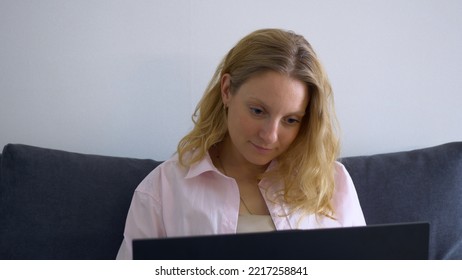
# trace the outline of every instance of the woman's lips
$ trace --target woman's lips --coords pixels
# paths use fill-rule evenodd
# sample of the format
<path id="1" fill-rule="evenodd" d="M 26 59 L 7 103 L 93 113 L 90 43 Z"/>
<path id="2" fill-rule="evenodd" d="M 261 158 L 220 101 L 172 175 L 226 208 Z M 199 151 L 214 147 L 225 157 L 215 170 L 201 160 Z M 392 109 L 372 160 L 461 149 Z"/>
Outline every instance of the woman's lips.
<path id="1" fill-rule="evenodd" d="M 263 153 L 268 153 L 272 151 L 272 148 L 267 148 L 257 145 L 253 143 L 251 143 L 258 152 Z"/>

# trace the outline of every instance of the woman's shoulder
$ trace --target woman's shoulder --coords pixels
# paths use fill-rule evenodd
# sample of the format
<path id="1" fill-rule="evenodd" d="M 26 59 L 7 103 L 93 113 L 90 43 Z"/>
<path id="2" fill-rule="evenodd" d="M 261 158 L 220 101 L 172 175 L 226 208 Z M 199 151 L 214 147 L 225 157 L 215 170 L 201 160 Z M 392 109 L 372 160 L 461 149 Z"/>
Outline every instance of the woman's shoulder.
<path id="1" fill-rule="evenodd" d="M 347 194 L 354 190 L 354 184 L 350 175 L 348 171 L 344 165 L 341 162 L 337 161 L 334 163 L 335 181 L 335 193 L 340 194 Z"/>
<path id="2" fill-rule="evenodd" d="M 175 154 L 170 158 L 166 160 L 157 166 L 151 171 L 147 175 L 140 183 L 136 189 L 137 192 L 152 193 L 154 185 L 162 185 L 167 177 L 170 178 L 178 176 L 182 173 L 182 169 L 180 166 L 178 156 Z"/>
<path id="3" fill-rule="evenodd" d="M 335 209 L 335 215 L 342 225 L 365 225 L 364 215 L 363 215 L 356 190 L 353 181 L 344 165 L 340 162 L 335 162 L 335 190 L 333 200 L 333 205 Z"/>
<path id="4" fill-rule="evenodd" d="M 179 159 L 177 154 L 174 154 L 173 156 L 166 160 L 161 163 L 152 170 L 148 175 L 149 176 L 154 176 L 158 174 L 160 174 L 167 171 L 168 170 L 175 169 L 179 167 Z"/>
<path id="5" fill-rule="evenodd" d="M 176 154 L 159 165 L 148 174 L 138 187 L 136 191 L 147 192 L 153 192 L 154 185 L 157 190 L 167 187 L 175 187 L 187 185 L 187 179 L 197 176 L 205 172 L 213 169 L 211 161 L 208 157 L 205 157 L 198 162 L 187 166 L 181 164 L 178 154 Z M 187 161 L 191 154 L 186 154 L 184 160 Z"/>
<path id="6" fill-rule="evenodd" d="M 343 172 L 347 172 L 345 166 L 340 162 L 342 161 L 335 161 L 334 163 L 334 167 L 337 173 L 339 171 Z"/>
<path id="7" fill-rule="evenodd" d="M 335 161 L 334 164 L 334 166 L 335 178 L 341 180 L 351 180 L 351 178 L 348 171 L 344 165 L 339 161 Z"/>

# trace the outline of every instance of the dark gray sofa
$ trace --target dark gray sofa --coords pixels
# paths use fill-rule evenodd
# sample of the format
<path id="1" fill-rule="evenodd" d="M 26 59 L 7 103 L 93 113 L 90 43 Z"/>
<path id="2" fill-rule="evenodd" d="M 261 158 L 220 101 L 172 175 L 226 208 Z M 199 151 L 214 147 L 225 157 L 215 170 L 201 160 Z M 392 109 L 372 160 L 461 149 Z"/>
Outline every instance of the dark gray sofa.
<path id="1" fill-rule="evenodd" d="M 0 259 L 114 259 L 121 243 L 125 219 L 133 192 L 138 184 L 160 162 L 149 160 L 88 155 L 16 144 L 5 145 L 0 158 Z M 344 158 L 343 162 L 354 180 L 367 223 L 374 224 L 423 221 L 430 222 L 430 259 L 462 259 L 462 141 L 424 149 L 394 153 Z"/>

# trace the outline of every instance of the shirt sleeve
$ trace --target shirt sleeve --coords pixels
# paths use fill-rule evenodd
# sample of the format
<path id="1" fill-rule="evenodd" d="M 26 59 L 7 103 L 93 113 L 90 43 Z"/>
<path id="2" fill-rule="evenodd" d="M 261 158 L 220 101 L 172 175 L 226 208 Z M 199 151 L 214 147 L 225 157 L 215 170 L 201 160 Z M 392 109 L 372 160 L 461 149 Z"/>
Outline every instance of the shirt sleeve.
<path id="1" fill-rule="evenodd" d="M 350 175 L 346 169 L 341 163 L 337 162 L 336 165 L 336 172 L 335 177 L 336 191 L 333 200 L 337 218 L 340 223 L 344 226 L 362 226 L 366 225 L 365 219 L 362 210 L 358 196 L 353 182 Z"/>
<path id="2" fill-rule="evenodd" d="M 158 199 L 151 194 L 143 191 L 146 187 L 154 188 L 151 173 L 138 187 L 133 196 L 126 221 L 123 240 L 120 248 L 118 252 L 117 259 L 133 259 L 132 246 L 132 241 L 135 239 L 150 238 L 154 238 L 162 236 L 165 236 L 165 230 L 163 224 L 161 212 L 161 204 L 160 199 Z"/>

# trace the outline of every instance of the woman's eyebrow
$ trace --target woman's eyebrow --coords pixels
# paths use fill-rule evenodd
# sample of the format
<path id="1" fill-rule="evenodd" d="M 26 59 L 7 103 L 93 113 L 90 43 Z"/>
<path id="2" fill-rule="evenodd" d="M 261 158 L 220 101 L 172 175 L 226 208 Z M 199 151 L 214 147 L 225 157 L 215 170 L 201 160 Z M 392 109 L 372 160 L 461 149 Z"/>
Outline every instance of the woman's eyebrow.
<path id="1" fill-rule="evenodd" d="M 250 102 L 254 102 L 259 103 L 266 109 L 271 107 L 266 104 L 265 102 L 260 99 L 256 97 L 251 97 L 249 98 Z M 302 111 L 291 112 L 289 113 L 285 115 L 294 115 L 303 116 L 307 113 L 304 110 Z"/>

